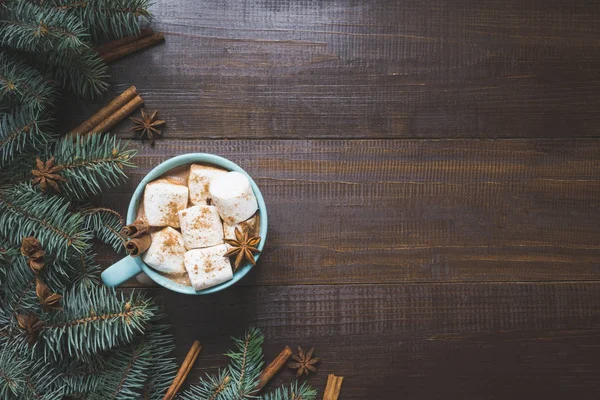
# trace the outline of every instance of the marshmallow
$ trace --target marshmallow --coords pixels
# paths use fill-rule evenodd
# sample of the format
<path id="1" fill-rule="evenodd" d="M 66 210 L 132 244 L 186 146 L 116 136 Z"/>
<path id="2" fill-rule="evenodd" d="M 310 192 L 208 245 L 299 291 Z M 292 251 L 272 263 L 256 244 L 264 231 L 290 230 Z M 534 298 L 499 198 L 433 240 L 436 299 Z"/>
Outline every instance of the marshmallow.
<path id="1" fill-rule="evenodd" d="M 186 248 L 190 249 L 213 246 L 223 243 L 223 225 L 215 206 L 199 205 L 178 212 L 181 229 Z"/>
<path id="2" fill-rule="evenodd" d="M 183 238 L 180 232 L 170 227 L 165 228 L 152 234 L 152 242 L 148 250 L 142 256 L 142 260 L 148 265 L 158 271 L 171 274 L 178 274 L 187 272 L 184 265 L 184 256 L 186 251 Z"/>
<path id="3" fill-rule="evenodd" d="M 224 256 L 229 247 L 225 244 L 220 245 L 206 248 L 191 250 L 185 253 L 185 268 L 187 269 L 190 280 L 195 290 L 200 290 L 208 288 L 233 279 L 233 273 L 229 258 Z"/>
<path id="4" fill-rule="evenodd" d="M 146 219 L 149 225 L 154 226 L 170 226 L 175 228 L 179 228 L 179 224 L 178 211 L 186 209 L 188 201 L 188 188 L 185 186 L 171 183 L 165 179 L 159 179 L 147 184 L 144 193 L 144 210 Z"/>
<path id="5" fill-rule="evenodd" d="M 248 220 L 235 224 L 230 224 L 226 222 L 223 222 L 223 226 L 224 236 L 225 239 L 236 239 L 235 232 L 236 228 L 240 229 L 242 233 L 247 232 L 250 237 L 257 236 L 259 235 L 260 223 L 260 218 L 258 214 L 256 214 Z"/>
<path id="6" fill-rule="evenodd" d="M 188 180 L 188 185 L 190 193 L 190 201 L 192 205 L 206 204 L 210 197 L 209 190 L 209 186 L 210 182 L 214 177 L 219 176 L 226 175 L 227 171 L 215 167 L 198 164 L 193 164 L 190 168 Z"/>
<path id="7" fill-rule="evenodd" d="M 222 219 L 231 225 L 241 222 L 248 219 L 257 211 L 258 207 L 257 201 L 249 181 L 246 176 L 238 172 L 228 172 L 227 174 L 216 176 L 211 180 L 209 190 L 210 196 Z"/>

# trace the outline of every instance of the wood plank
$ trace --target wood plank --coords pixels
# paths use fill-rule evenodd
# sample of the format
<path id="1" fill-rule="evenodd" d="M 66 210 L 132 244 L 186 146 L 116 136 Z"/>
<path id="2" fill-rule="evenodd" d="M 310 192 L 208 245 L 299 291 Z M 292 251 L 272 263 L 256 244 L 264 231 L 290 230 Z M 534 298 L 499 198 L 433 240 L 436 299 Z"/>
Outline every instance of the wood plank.
<path id="1" fill-rule="evenodd" d="M 176 327 L 174 334 L 178 345 L 177 356 L 180 361 L 194 338 L 203 342 L 203 351 L 188 381 L 195 382 L 198 376 L 224 366 L 226 361 L 222 354 L 232 345 L 229 336 L 240 336 L 249 325 L 260 326 L 266 337 L 264 351 L 269 361 L 286 345 L 316 348 L 315 354 L 323 360 L 316 375 L 307 380 L 322 393 L 328 373 L 345 376 L 342 399 L 504 399 L 508 398 L 591 399 L 600 388 L 600 311 L 600 283 L 536 283 L 514 284 L 474 284 L 435 284 L 250 287 L 236 286 L 214 295 L 204 296 L 183 296 L 163 290 L 152 290 Z M 289 371 L 282 371 L 273 383 L 290 382 L 294 375 Z"/>
<path id="2" fill-rule="evenodd" d="M 329 138 L 443 138 L 599 136 L 600 130 L 600 72 L 600 32 L 598 28 L 600 9 L 595 2 L 577 0 L 566 3 L 541 0 L 446 1 L 442 0 L 397 1 L 288 1 L 157 0 L 152 8 L 156 29 L 165 32 L 166 44 L 124 59 L 112 66 L 113 82 L 118 92 L 135 83 L 150 109 L 159 109 L 168 123 L 164 134 L 172 138 Z M 64 111 L 83 118 L 93 110 L 76 102 Z M 126 125 L 115 131 L 128 136 Z"/>
<path id="3" fill-rule="evenodd" d="M 270 222 L 266 248 L 258 266 L 240 283 L 266 285 L 418 282 L 591 280 L 600 278 L 600 139 L 562 140 L 524 140 L 401 140 L 268 141 L 256 140 L 234 141 L 197 140 L 191 141 L 160 141 L 153 150 L 147 145 L 131 144 L 140 153 L 137 158 L 138 168 L 130 171 L 131 182 L 101 197 L 101 204 L 124 212 L 135 187 L 148 171 L 163 160 L 182 153 L 205 152 L 222 155 L 238 163 L 254 177 L 265 196 Z M 116 259 L 107 253 L 101 253 L 105 264 Z"/>

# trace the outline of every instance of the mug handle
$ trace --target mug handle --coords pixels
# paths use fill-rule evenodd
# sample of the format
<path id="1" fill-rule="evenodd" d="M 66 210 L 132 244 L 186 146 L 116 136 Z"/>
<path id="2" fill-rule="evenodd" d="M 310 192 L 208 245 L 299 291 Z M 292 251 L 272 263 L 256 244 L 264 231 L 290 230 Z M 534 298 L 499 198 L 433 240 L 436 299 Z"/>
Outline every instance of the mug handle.
<path id="1" fill-rule="evenodd" d="M 101 273 L 101 279 L 106 286 L 113 287 L 119 286 L 126 281 L 142 272 L 142 270 L 134 258 L 127 256 L 109 267 Z"/>

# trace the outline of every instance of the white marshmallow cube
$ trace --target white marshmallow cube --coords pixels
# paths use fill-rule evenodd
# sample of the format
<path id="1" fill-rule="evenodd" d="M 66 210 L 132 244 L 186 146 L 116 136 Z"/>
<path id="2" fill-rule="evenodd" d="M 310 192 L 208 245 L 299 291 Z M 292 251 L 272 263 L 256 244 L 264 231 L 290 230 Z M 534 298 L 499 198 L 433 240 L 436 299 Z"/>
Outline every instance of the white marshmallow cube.
<path id="1" fill-rule="evenodd" d="M 236 239 L 235 232 L 235 228 L 239 229 L 242 233 L 247 232 L 250 237 L 257 236 L 259 235 L 259 227 L 260 227 L 258 214 L 256 214 L 248 220 L 238 223 L 234 224 L 230 224 L 226 222 L 223 222 L 223 226 L 224 236 L 225 239 Z"/>
<path id="2" fill-rule="evenodd" d="M 224 175 L 220 175 L 213 178 L 210 183 L 210 196 L 222 219 L 226 222 L 231 225 L 241 222 L 250 218 L 258 210 L 258 204 L 249 181 L 246 176 L 238 172 L 232 171 Z"/>
<path id="3" fill-rule="evenodd" d="M 212 287 L 221 283 L 231 280 L 233 277 L 233 273 L 229 258 L 224 256 L 228 249 L 226 243 L 221 245 L 205 248 L 191 250 L 185 253 L 185 264 L 191 283 L 195 290 L 201 290 Z"/>
<path id="4" fill-rule="evenodd" d="M 192 205 L 206 204 L 210 197 L 209 188 L 210 182 L 214 177 L 226 175 L 227 171 L 219 168 L 198 164 L 191 165 L 188 180 L 188 185 L 190 197 L 190 201 Z"/>
<path id="5" fill-rule="evenodd" d="M 189 249 L 214 246 L 223 243 L 223 226 L 216 207 L 205 205 L 197 205 L 178 212 L 179 216 L 181 230 L 186 248 Z"/>
<path id="6" fill-rule="evenodd" d="M 171 274 L 178 274 L 185 273 L 184 258 L 186 251 L 183 238 L 180 232 L 171 227 L 167 227 L 152 234 L 152 241 L 150 246 L 146 252 L 142 255 L 142 260 L 148 265 L 158 271 Z"/>
<path id="7" fill-rule="evenodd" d="M 174 184 L 165 179 L 160 179 L 146 184 L 144 195 L 144 209 L 146 220 L 150 226 L 170 226 L 175 228 L 179 228 L 179 224 L 178 211 L 186 209 L 188 201 L 188 188 L 182 185 Z"/>

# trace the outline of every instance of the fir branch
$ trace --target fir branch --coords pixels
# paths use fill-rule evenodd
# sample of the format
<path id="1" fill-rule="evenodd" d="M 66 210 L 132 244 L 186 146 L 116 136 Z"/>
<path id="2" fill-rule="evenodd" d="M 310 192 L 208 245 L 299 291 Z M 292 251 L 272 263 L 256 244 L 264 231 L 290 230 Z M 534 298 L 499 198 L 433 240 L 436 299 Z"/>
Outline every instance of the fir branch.
<path id="1" fill-rule="evenodd" d="M 55 83 L 50 81 L 36 69 L 28 65 L 17 56 L 0 50 L 0 101 L 7 103 L 12 107 L 17 106 L 27 107 L 39 112 L 53 107 L 58 95 Z"/>
<path id="2" fill-rule="evenodd" d="M 27 360 L 19 357 L 16 351 L 12 350 L 5 346 L 0 353 L 0 397 L 3 399 L 7 399 L 18 398 L 19 393 L 25 385 L 25 373 L 27 365 Z"/>
<path id="3" fill-rule="evenodd" d="M 261 332 L 256 328 L 250 328 L 242 339 L 233 339 L 237 347 L 237 351 L 231 351 L 225 354 L 231 359 L 229 370 L 233 380 L 236 384 L 238 393 L 243 396 L 250 395 L 256 387 L 263 364 L 262 346 L 264 338 Z"/>
<path id="4" fill-rule="evenodd" d="M 124 226 L 125 222 L 119 213 L 111 209 L 105 208 L 99 208 L 88 208 L 82 211 L 85 221 L 85 229 L 92 231 L 95 237 L 107 244 L 111 245 L 115 252 L 120 253 L 124 252 L 124 244 L 126 240 L 120 233 L 122 227 Z"/>
<path id="5" fill-rule="evenodd" d="M 222 395 L 226 389 L 228 389 L 231 385 L 231 377 L 228 373 L 227 369 L 218 372 L 218 374 L 214 376 L 208 374 L 203 378 L 200 379 L 199 383 L 191 386 L 177 397 L 177 400 L 214 400 L 223 399 Z M 230 399 L 236 399 L 239 397 L 233 397 Z"/>
<path id="6" fill-rule="evenodd" d="M 7 288 L 6 283 L 6 279 L 12 266 L 13 260 L 20 256 L 21 256 L 20 251 L 17 247 L 12 247 L 8 239 L 8 238 L 0 234 L 0 296 L 4 296 L 4 294 Z"/>
<path id="7" fill-rule="evenodd" d="M 70 276 L 73 287 L 91 288 L 100 284 L 99 275 L 101 271 L 101 268 L 95 260 L 95 255 L 88 252 L 73 255 L 71 262 L 71 264 L 75 266 L 75 273 Z"/>
<path id="8" fill-rule="evenodd" d="M 89 28 L 93 38 L 97 39 L 101 37 L 112 38 L 119 38 L 125 36 L 134 36 L 139 34 L 140 30 L 140 19 L 147 21 L 151 20 L 151 15 L 148 9 L 150 4 L 150 0 L 53 0 L 45 3 L 46 6 L 65 11 L 70 15 L 74 15 L 83 21 Z"/>
<path id="9" fill-rule="evenodd" d="M 289 387 L 281 387 L 277 389 L 273 392 L 260 397 L 261 400 L 314 400 L 318 393 L 304 382 L 300 387 L 297 382 L 293 382 Z"/>
<path id="10" fill-rule="evenodd" d="M 134 292 L 128 297 L 111 289 L 102 286 L 88 288 L 78 287 L 65 294 L 63 301 L 64 311 L 52 314 L 40 337 L 43 344 L 44 356 L 54 359 L 61 359 L 68 356 L 83 357 L 96 354 L 131 342 L 136 336 L 144 333 L 150 320 L 155 316 L 157 310 L 145 296 Z"/>
<path id="11" fill-rule="evenodd" d="M 77 398 L 84 393 L 88 394 L 85 398 L 89 400 L 112 399 L 127 392 L 135 392 L 127 398 L 142 398 L 154 400 L 162 399 L 167 388 L 175 375 L 177 366 L 170 354 L 174 348 L 172 335 L 165 334 L 165 325 L 151 325 L 148 329 L 147 333 L 128 346 L 118 348 L 98 356 L 85 363 L 79 361 L 66 363 L 62 371 L 61 385 L 66 388 L 65 393 Z M 138 365 L 140 358 L 148 364 L 144 370 L 140 371 Z M 138 362 L 131 362 L 135 357 Z"/>
<path id="12" fill-rule="evenodd" d="M 3 301 L 6 305 L 7 309 L 13 314 L 23 314 L 40 312 L 41 308 L 37 299 L 35 291 L 35 276 L 24 260 L 23 256 L 18 256 L 13 258 L 12 264 L 6 270 L 6 275 L 3 287 Z"/>
<path id="13" fill-rule="evenodd" d="M 18 307 L 20 303 L 32 305 L 32 307 L 20 311 L 23 312 L 40 312 L 34 288 L 35 275 L 27 263 L 19 248 L 10 246 L 6 240 L 0 234 L 0 293 L 8 306 L 14 305 Z M 60 259 L 49 253 L 44 256 L 46 264 L 40 273 L 42 280 L 56 293 L 63 293 L 73 285 L 82 285 L 88 287 L 98 285 L 99 281 L 100 266 L 94 261 L 94 254 L 86 251 L 82 253 L 73 253 L 67 260 Z M 30 296 L 29 300 L 27 301 L 26 295 Z M 14 309 L 15 313 L 21 309 Z"/>
<path id="14" fill-rule="evenodd" d="M 43 358 L 39 358 L 30 363 L 25 374 L 25 384 L 19 398 L 25 400 L 51 400 L 62 399 L 64 395 L 64 387 L 56 387 L 55 383 L 60 377 L 58 373 L 53 366 L 49 364 Z"/>
<path id="15" fill-rule="evenodd" d="M 33 146 L 26 146 L 24 150 L 14 154 L 10 162 L 0 168 L 0 190 L 5 189 L 15 184 L 20 183 L 31 181 L 31 171 L 33 166 L 32 161 L 37 158 L 42 150 L 41 148 L 38 152 Z M 0 160 L 0 165 L 2 164 Z"/>
<path id="16" fill-rule="evenodd" d="M 126 150 L 121 141 L 110 135 L 96 134 L 77 137 L 74 141 L 69 135 L 60 140 L 56 145 L 53 152 L 55 157 L 56 166 L 61 167 L 60 175 L 68 181 L 61 185 L 65 195 L 73 199 L 85 199 L 92 194 L 98 194 L 123 182 L 127 178 L 122 168 L 135 166 L 130 160 L 135 155 L 135 150 Z"/>
<path id="17" fill-rule="evenodd" d="M 104 382 L 103 376 L 111 369 L 111 352 L 100 355 L 89 360 L 84 361 L 80 360 L 68 360 L 58 364 L 57 368 L 60 374 L 60 379 L 56 384 L 65 388 L 66 394 L 75 398 L 82 398 L 85 394 L 97 392 Z"/>
<path id="18" fill-rule="evenodd" d="M 178 367 L 172 354 L 175 347 L 172 335 L 166 333 L 168 325 L 158 325 L 153 320 L 154 323 L 148 330 L 146 334 L 142 340 L 149 344 L 152 358 L 152 363 L 148 370 L 148 377 L 142 392 L 144 399 L 151 400 L 162 400 L 176 374 Z"/>
<path id="19" fill-rule="evenodd" d="M 151 365 L 152 359 L 148 343 L 143 343 L 120 350 L 111 359 L 112 366 L 110 375 L 106 377 L 101 390 L 93 393 L 89 400 L 101 400 L 105 399 L 124 400 L 139 398 L 142 389 L 147 378 L 147 371 Z"/>
<path id="20" fill-rule="evenodd" d="M 192 386 L 180 395 L 180 400 L 239 400 L 257 398 L 253 394 L 258 383 L 258 379 L 263 365 L 262 345 L 264 338 L 261 332 L 256 328 L 250 328 L 241 339 L 233 339 L 236 346 L 236 350 L 232 350 L 225 354 L 230 358 L 230 364 L 226 369 L 221 371 L 215 376 L 207 375 L 196 385 Z"/>
<path id="21" fill-rule="evenodd" d="M 40 151 L 46 147 L 54 138 L 50 132 L 50 120 L 44 117 L 37 111 L 26 108 L 19 108 L 13 113 L 9 114 L 5 114 L 0 122 L 0 166 L 4 166 L 14 159 L 16 154 L 26 149 L 30 149 L 34 151 Z"/>
<path id="22" fill-rule="evenodd" d="M 31 61 L 39 65 L 42 72 L 50 76 L 55 80 L 64 88 L 72 92 L 81 98 L 95 98 L 103 94 L 108 89 L 108 67 L 96 52 L 88 48 L 77 51 L 50 51 L 45 53 L 29 54 L 28 57 Z"/>
<path id="23" fill-rule="evenodd" d="M 45 196 L 27 184 L 19 184 L 4 190 L 0 191 L 0 234 L 10 238 L 12 246 L 19 246 L 23 237 L 34 236 L 41 242 L 43 248 L 49 253 L 54 254 L 56 258 L 66 260 L 68 254 L 72 254 L 72 251 L 81 253 L 90 247 L 91 232 L 83 229 L 83 216 L 79 213 L 73 213 L 68 210 L 69 203 L 58 196 Z"/>
<path id="24" fill-rule="evenodd" d="M 0 44 L 5 47 L 27 52 L 36 52 L 74 50 L 79 50 L 90 47 L 88 43 L 89 37 L 84 24 L 80 19 L 63 11 L 44 7 L 30 2 L 17 0 L 6 2 L 7 11 L 0 20 Z"/>

